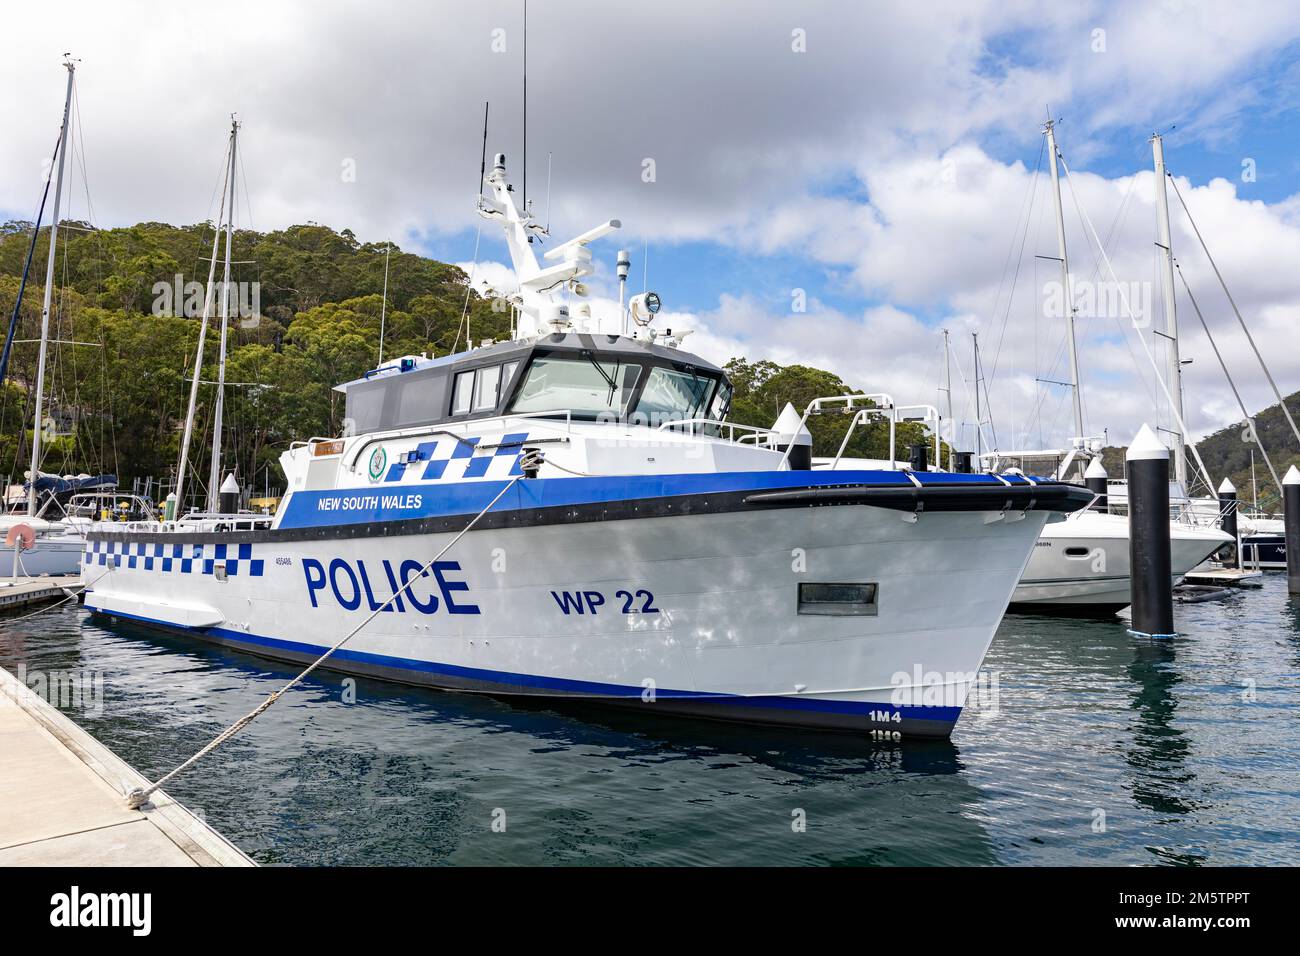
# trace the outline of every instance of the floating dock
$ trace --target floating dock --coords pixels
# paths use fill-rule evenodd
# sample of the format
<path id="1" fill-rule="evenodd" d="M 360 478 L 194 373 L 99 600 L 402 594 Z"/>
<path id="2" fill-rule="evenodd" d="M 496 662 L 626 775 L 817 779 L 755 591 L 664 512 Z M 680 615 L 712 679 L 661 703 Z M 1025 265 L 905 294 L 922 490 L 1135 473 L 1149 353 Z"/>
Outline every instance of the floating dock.
<path id="1" fill-rule="evenodd" d="M 150 782 L 6 670 L 0 667 L 0 866 L 256 866 L 243 852 L 162 791 L 155 793 L 144 809 L 129 810 L 123 795 Z"/>
<path id="2" fill-rule="evenodd" d="M 0 578 L 0 611 L 4 611 L 68 597 L 68 589 L 79 589 L 82 583 L 80 575 L 62 575 L 25 578 L 19 577 L 15 583 Z"/>
<path id="3" fill-rule="evenodd" d="M 1184 581 L 1190 584 L 1207 585 L 1227 587 L 1259 588 L 1263 583 L 1263 572 L 1255 569 L 1242 569 L 1210 566 L 1194 569 L 1184 576 Z"/>

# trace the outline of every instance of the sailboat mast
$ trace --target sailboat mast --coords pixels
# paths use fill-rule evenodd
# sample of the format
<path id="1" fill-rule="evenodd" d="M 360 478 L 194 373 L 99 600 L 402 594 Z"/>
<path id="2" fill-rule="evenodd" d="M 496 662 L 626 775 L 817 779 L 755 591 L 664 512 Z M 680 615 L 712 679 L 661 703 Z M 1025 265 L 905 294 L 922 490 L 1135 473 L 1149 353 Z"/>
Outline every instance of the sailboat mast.
<path id="1" fill-rule="evenodd" d="M 1068 262 L 1062 203 L 1058 173 L 1058 155 L 1054 132 L 1054 120 L 1048 119 L 1044 129 L 1047 139 L 1052 187 L 1052 194 L 1056 223 L 1062 290 L 1065 301 L 1065 317 L 1067 325 L 1067 341 L 1070 364 L 1070 380 L 1073 396 L 1073 407 L 1076 438 L 1082 439 L 1084 435 L 1080 382 L 1075 330 L 1075 311 Z"/>
<path id="2" fill-rule="evenodd" d="M 1181 371 L 1175 296 L 1170 226 L 1166 186 L 1166 172 L 1163 151 L 1162 136 L 1154 133 L 1151 139 L 1156 179 L 1155 189 L 1157 212 L 1158 246 L 1160 254 L 1165 320 L 1165 331 L 1167 366 L 1166 378 L 1174 409 L 1171 447 L 1175 478 L 1185 490 L 1187 479 L 1187 467 L 1185 451 L 1186 436 L 1175 430 L 1184 419 Z"/>
<path id="3" fill-rule="evenodd" d="M 215 271 L 221 228 L 226 210 L 226 200 L 230 186 L 229 168 L 227 168 L 213 239 L 209 271 L 196 353 L 196 359 L 188 404 L 175 488 L 177 517 L 184 505 L 184 485 L 187 474 L 189 446 L 191 442 L 206 338 L 215 288 Z M 228 149 L 233 149 L 234 128 Z"/>
<path id="4" fill-rule="evenodd" d="M 236 207 L 236 159 L 238 123 L 232 119 L 229 176 L 229 214 L 226 220 L 226 236 L 222 294 L 217 387 L 214 409 L 213 439 L 207 509 L 208 513 L 216 513 L 219 508 L 219 488 L 221 481 L 221 461 L 224 395 L 229 317 L 232 245 L 234 211 Z"/>
<path id="5" fill-rule="evenodd" d="M 954 454 L 954 447 L 956 439 L 956 427 L 953 415 L 951 384 L 950 346 L 948 329 L 942 330 L 944 346 L 944 383 L 943 390 L 946 396 L 946 415 L 950 424 L 949 457 L 949 471 L 953 471 L 955 467 Z"/>
<path id="6" fill-rule="evenodd" d="M 39 354 L 37 376 L 29 491 L 27 497 L 28 517 L 34 517 L 36 513 L 37 499 L 35 488 L 41 460 L 41 433 L 43 417 L 44 385 L 48 348 L 49 322 L 52 298 L 60 207 L 69 121 L 76 63 L 69 59 L 64 62 L 68 75 L 64 110 L 58 152 L 56 186 L 51 224 L 50 241 L 43 300 Z"/>
<path id="7" fill-rule="evenodd" d="M 973 369 L 975 390 L 974 395 L 976 426 L 976 462 L 979 463 L 982 452 L 982 419 L 980 407 L 979 349 L 978 344 L 978 332 L 972 332 L 973 346 Z"/>

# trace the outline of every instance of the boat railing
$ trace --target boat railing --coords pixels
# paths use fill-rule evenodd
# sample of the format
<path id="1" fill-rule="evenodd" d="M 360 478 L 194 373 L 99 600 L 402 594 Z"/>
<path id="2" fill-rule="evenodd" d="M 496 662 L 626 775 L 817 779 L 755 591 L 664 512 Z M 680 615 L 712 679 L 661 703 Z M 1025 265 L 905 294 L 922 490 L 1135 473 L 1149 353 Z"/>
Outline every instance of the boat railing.
<path id="1" fill-rule="evenodd" d="M 849 437 L 859 423 L 875 415 L 888 415 L 890 422 L 891 469 L 896 469 L 896 458 L 894 451 L 897 422 L 893 397 L 886 392 L 819 397 L 812 400 L 805 409 L 795 434 L 804 430 L 810 417 L 835 412 L 853 417 L 848 431 L 831 468 L 837 466 L 848 444 Z M 777 468 L 786 467 L 795 442 L 790 441 Z"/>
<path id="2" fill-rule="evenodd" d="M 266 530 L 272 527 L 275 516 L 247 513 L 223 514 L 192 512 L 175 520 L 151 520 L 103 521 L 95 522 L 91 530 L 97 532 L 124 532 L 130 534 L 210 533 L 215 532 L 220 533 L 240 531 Z"/>
<path id="3" fill-rule="evenodd" d="M 752 443 L 757 447 L 773 447 L 779 444 L 779 434 L 771 429 L 708 418 L 690 418 L 667 421 L 658 426 L 658 431 L 671 430 L 686 430 L 687 434 L 694 436 L 702 429 L 710 427 L 718 429 L 718 437 L 725 435 L 725 440 L 738 444 Z"/>

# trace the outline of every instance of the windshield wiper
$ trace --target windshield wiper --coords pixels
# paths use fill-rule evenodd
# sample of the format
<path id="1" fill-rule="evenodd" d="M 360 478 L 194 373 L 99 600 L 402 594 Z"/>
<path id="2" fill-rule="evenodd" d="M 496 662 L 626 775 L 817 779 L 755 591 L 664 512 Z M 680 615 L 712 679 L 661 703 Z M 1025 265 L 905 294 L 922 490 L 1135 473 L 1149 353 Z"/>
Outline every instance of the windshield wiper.
<path id="1" fill-rule="evenodd" d="M 605 380 L 609 388 L 606 404 L 612 407 L 612 403 L 614 395 L 617 390 L 617 384 L 614 378 L 609 375 L 603 368 L 592 353 L 588 351 L 583 351 L 585 356 L 593 366 Z M 617 375 L 618 366 L 616 366 L 615 372 Z"/>

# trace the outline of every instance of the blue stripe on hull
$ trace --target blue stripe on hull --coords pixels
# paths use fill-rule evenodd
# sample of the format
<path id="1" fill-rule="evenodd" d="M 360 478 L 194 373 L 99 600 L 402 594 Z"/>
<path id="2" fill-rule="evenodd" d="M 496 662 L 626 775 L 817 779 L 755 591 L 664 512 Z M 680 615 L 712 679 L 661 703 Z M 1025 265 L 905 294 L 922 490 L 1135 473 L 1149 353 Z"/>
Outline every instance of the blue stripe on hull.
<path id="1" fill-rule="evenodd" d="M 899 471 L 783 471 L 704 473 L 577 478 L 537 478 L 519 484 L 494 508 L 497 512 L 691 495 L 836 486 L 914 487 L 907 476 Z M 504 488 L 505 481 L 477 480 L 439 484 L 381 485 L 357 488 L 294 492 L 278 528 L 287 529 L 426 518 L 475 513 Z M 917 473 L 915 477 L 922 486 L 1005 484 L 992 476 L 973 474 Z M 1027 479 L 1014 476 L 1005 480 L 1012 485 L 1032 485 Z"/>
<path id="2" fill-rule="evenodd" d="M 538 696 L 565 696 L 574 699 L 604 698 L 624 702 L 640 700 L 644 687 L 490 670 L 342 649 L 330 656 L 332 660 L 375 668 L 439 676 L 461 682 L 491 685 L 499 693 Z M 852 718 L 861 723 L 873 712 L 899 715 L 903 721 L 931 728 L 931 733 L 946 734 L 959 718 L 961 708 L 779 696 L 746 697 L 734 694 L 655 688 L 655 698 L 729 708 L 750 708 Z M 307 644 L 222 628 L 194 629 L 132 614 L 95 608 L 88 599 L 85 607 L 94 612 L 214 640 L 258 652 L 277 651 L 314 659 L 327 650 L 327 646 Z M 414 683 L 438 686 L 435 681 L 418 680 Z M 891 729 L 891 723 L 879 722 L 880 729 Z"/>

